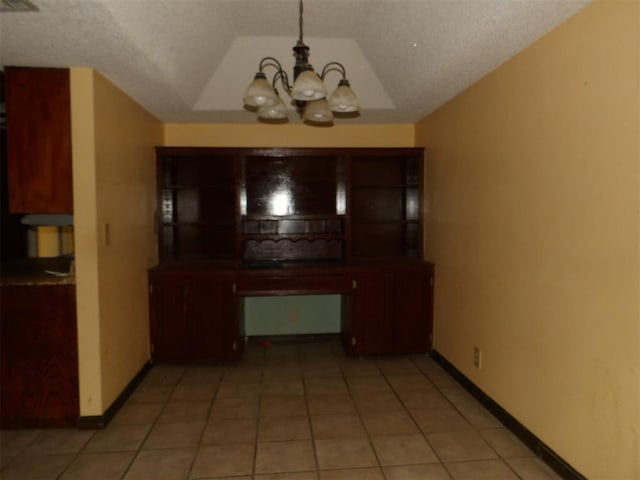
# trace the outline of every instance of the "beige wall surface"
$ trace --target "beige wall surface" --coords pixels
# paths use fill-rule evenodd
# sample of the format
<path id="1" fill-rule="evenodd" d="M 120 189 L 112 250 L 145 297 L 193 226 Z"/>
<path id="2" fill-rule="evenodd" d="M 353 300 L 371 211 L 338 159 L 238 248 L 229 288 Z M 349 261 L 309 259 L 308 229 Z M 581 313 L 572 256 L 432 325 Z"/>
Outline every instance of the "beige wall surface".
<path id="1" fill-rule="evenodd" d="M 90 68 L 72 68 L 70 72 L 72 140 L 73 193 L 74 201 L 74 243 L 76 270 L 76 293 L 78 340 L 80 415 L 84 416 L 99 415 L 103 413 L 102 401 L 101 367 L 99 325 L 99 296 L 96 214 L 96 182 L 93 72 Z"/>
<path id="2" fill-rule="evenodd" d="M 74 109 L 74 126 L 85 129 L 86 136 L 78 138 L 74 129 L 74 192 L 82 193 L 76 197 L 76 231 L 82 234 L 76 249 L 77 264 L 78 314 L 80 353 L 81 415 L 103 414 L 149 358 L 147 269 L 157 263 L 156 244 L 153 226 L 153 214 L 155 206 L 155 155 L 153 147 L 163 143 L 162 124 L 141 108 L 100 74 L 89 69 L 72 69 L 72 78 L 77 77 L 79 85 L 72 83 L 72 96 L 87 90 L 84 100 L 93 107 L 85 109 L 85 117 L 77 116 Z M 80 156 L 83 143 L 86 153 Z M 91 294 L 86 298 L 82 296 L 83 291 Z"/>
<path id="3" fill-rule="evenodd" d="M 417 144 L 428 146 L 427 181 L 429 188 L 425 252 L 436 265 L 435 316 L 435 348 L 461 371 L 581 473 L 592 479 L 632 480 L 640 478 L 639 451 L 640 421 L 640 263 L 639 246 L 640 218 L 640 95 L 640 4 L 635 1 L 597 1 L 419 123 L 416 129 Z M 473 368 L 473 346 L 482 348 L 482 368 Z"/>
<path id="4" fill-rule="evenodd" d="M 165 146 L 172 146 L 254 147 L 414 147 L 415 129 L 414 124 L 380 125 L 340 125 L 337 120 L 334 127 L 316 127 L 305 125 L 269 125 L 257 123 L 253 125 L 225 124 L 165 124 Z"/>

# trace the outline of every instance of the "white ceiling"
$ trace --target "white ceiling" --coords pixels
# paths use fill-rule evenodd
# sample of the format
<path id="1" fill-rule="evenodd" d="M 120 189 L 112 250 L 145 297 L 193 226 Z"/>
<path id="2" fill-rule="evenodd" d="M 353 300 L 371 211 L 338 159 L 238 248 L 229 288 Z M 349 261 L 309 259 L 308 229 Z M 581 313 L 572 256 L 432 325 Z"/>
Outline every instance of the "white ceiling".
<path id="1" fill-rule="evenodd" d="M 93 66 L 158 118 L 166 122 L 209 122 L 256 123 L 256 115 L 243 109 L 241 98 L 263 56 L 276 56 L 290 72 L 293 65 L 292 48 L 298 38 L 298 0 L 30 0 L 40 11 L 0 13 L 0 66 Z M 587 5 L 591 0 L 306 0 L 304 4 L 304 41 L 310 48 L 310 61 L 318 71 L 331 60 L 342 62 L 361 103 L 361 116 L 340 123 L 412 123 L 419 120 Z"/>

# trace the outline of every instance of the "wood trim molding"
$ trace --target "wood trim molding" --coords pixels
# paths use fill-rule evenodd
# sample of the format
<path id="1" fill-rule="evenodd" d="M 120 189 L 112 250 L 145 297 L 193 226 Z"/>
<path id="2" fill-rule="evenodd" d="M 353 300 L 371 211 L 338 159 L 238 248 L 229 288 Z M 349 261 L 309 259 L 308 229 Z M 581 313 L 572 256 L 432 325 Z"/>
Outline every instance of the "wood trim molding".
<path id="1" fill-rule="evenodd" d="M 436 350 L 432 350 L 430 354 L 434 361 L 440 365 L 464 388 L 472 395 L 529 448 L 543 461 L 565 480 L 586 480 L 586 477 L 581 474 L 570 465 L 548 446 L 477 386 L 443 356 Z"/>
<path id="2" fill-rule="evenodd" d="M 84 430 L 99 429 L 104 428 L 110 422 L 126 401 L 135 390 L 150 370 L 152 366 L 151 362 L 147 361 L 140 370 L 129 383 L 109 407 L 102 415 L 86 416 L 81 416 L 78 418 L 77 427 Z"/>

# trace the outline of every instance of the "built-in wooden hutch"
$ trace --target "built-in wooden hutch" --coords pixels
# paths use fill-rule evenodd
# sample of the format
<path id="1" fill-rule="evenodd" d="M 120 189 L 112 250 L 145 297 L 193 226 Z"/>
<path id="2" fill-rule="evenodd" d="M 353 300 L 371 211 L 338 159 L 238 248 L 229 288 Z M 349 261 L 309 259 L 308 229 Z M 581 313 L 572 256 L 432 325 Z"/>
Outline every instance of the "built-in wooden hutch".
<path id="1" fill-rule="evenodd" d="M 211 148 L 157 147 L 157 174 L 158 196 L 157 223 L 160 264 L 149 272 L 150 292 L 152 356 L 155 362 L 203 362 L 239 359 L 245 339 L 242 318 L 242 299 L 246 296 L 306 294 L 342 294 L 342 333 L 348 354 L 373 354 L 426 352 L 431 348 L 433 265 L 422 261 L 423 148 Z"/>

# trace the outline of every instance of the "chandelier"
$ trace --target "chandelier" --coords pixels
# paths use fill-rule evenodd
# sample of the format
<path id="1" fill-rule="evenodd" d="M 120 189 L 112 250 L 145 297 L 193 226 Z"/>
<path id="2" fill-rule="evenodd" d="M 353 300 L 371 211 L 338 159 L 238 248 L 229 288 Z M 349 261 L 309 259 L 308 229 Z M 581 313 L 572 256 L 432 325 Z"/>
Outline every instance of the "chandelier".
<path id="1" fill-rule="evenodd" d="M 264 57 L 259 64 L 259 70 L 255 75 L 254 79 L 247 89 L 243 100 L 248 109 L 255 111 L 261 120 L 284 121 L 288 118 L 288 108 L 276 89 L 278 82 L 295 103 L 298 112 L 306 123 L 318 125 L 333 124 L 334 113 L 356 115 L 359 110 L 358 100 L 346 77 L 346 70 L 341 63 L 333 61 L 326 64 L 318 76 L 309 62 L 309 47 L 303 42 L 303 1 L 299 0 L 299 38 L 293 49 L 295 60 L 293 71 L 293 85 L 289 81 L 289 76 L 275 57 Z M 329 97 L 323 82 L 328 72 L 338 72 L 342 77 L 335 91 Z M 264 71 L 267 67 L 274 68 L 275 72 L 270 84 Z"/>

